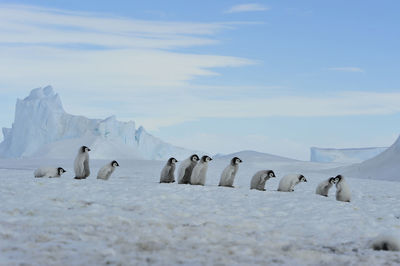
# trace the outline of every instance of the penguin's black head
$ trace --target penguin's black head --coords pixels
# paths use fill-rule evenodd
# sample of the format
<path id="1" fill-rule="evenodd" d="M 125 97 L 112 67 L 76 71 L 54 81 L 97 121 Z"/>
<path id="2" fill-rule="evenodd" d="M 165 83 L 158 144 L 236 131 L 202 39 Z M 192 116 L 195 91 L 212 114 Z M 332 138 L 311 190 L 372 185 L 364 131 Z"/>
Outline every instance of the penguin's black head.
<path id="1" fill-rule="evenodd" d="M 268 178 L 275 178 L 276 177 L 275 173 L 271 170 L 268 170 L 267 174 Z"/>
<path id="2" fill-rule="evenodd" d="M 199 161 L 199 156 L 197 154 L 193 154 L 190 158 L 192 159 L 190 160 L 196 162 Z"/>
<path id="3" fill-rule="evenodd" d="M 306 178 L 302 175 L 298 175 L 300 176 L 298 177 L 300 182 L 307 182 Z"/>
<path id="4" fill-rule="evenodd" d="M 330 185 L 331 184 L 335 184 L 336 182 L 336 181 L 335 177 L 330 177 L 329 180 Z"/>
<path id="5" fill-rule="evenodd" d="M 114 167 L 119 167 L 119 165 L 117 161 L 113 160 L 111 163 L 111 166 Z"/>
<path id="6" fill-rule="evenodd" d="M 169 158 L 168 163 L 169 165 L 176 164 L 174 163 L 178 162 L 178 160 L 172 157 L 170 158 Z"/>
<path id="7" fill-rule="evenodd" d="M 58 174 L 59 176 L 60 174 L 60 176 L 67 171 L 61 167 L 59 167 L 57 168 Z"/>
<path id="8" fill-rule="evenodd" d="M 337 175 L 335 178 L 336 184 L 341 182 L 343 180 L 343 176 L 341 175 Z"/>
<path id="9" fill-rule="evenodd" d="M 82 154 L 83 153 L 91 151 L 87 146 L 82 146 L 81 149 Z"/>
<path id="10" fill-rule="evenodd" d="M 201 162 L 208 162 L 212 160 L 212 158 L 206 155 L 204 155 L 203 157 L 202 155 Z"/>
<path id="11" fill-rule="evenodd" d="M 242 160 L 240 158 L 236 157 L 234 157 L 233 159 L 232 157 L 231 164 L 234 165 L 239 165 L 237 164 L 242 163 Z"/>

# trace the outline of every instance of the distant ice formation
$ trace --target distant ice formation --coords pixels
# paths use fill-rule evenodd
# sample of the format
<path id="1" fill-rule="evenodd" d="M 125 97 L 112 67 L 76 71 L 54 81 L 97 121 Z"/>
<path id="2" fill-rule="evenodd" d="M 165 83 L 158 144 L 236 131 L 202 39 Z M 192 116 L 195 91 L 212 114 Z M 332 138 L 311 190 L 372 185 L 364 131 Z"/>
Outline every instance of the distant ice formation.
<path id="1" fill-rule="evenodd" d="M 164 160 L 172 156 L 179 158 L 185 158 L 194 152 L 164 142 L 148 133 L 141 126 L 136 131 L 135 122 L 119 122 L 114 115 L 105 119 L 90 119 L 83 116 L 71 115 L 65 112 L 59 95 L 55 93 L 51 85 L 43 88 L 37 88 L 31 91 L 30 95 L 22 100 L 18 99 L 16 104 L 15 119 L 12 128 L 3 128 L 4 139 L 0 146 L 0 156 L 8 158 L 33 157 L 73 158 L 78 147 L 82 145 L 88 146 L 92 149 L 91 158 L 98 159 L 109 159 L 128 158 Z"/>
<path id="2" fill-rule="evenodd" d="M 315 162 L 322 162 L 327 163 L 331 162 L 342 163 L 358 163 L 369 159 L 381 153 L 387 149 L 387 147 L 356 148 L 338 149 L 330 148 L 325 148 L 311 147 L 311 156 L 310 161 Z"/>

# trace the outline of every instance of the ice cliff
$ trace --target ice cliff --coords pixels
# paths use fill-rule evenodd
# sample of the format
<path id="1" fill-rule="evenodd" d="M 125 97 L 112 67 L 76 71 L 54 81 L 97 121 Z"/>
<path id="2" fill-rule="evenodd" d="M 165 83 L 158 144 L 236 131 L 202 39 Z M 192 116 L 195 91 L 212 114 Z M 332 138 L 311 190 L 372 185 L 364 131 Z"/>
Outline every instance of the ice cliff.
<path id="1" fill-rule="evenodd" d="M 11 128 L 3 128 L 4 139 L 0 146 L 0 156 L 9 158 L 34 157 L 69 158 L 75 154 L 80 145 L 87 145 L 92 149 L 91 158 L 104 159 L 131 158 L 146 159 L 166 159 L 171 156 L 182 159 L 192 153 L 191 151 L 168 144 L 146 132 L 143 126 L 136 130 L 134 122 L 119 122 L 114 115 L 105 119 L 90 119 L 83 116 L 72 115 L 65 112 L 59 95 L 55 93 L 51 85 L 43 88 L 37 88 L 31 91 L 30 95 L 23 100 L 17 99 L 14 122 Z"/>
<path id="2" fill-rule="evenodd" d="M 387 149 L 387 147 L 382 147 L 360 148 L 337 149 L 329 148 L 321 148 L 313 147 L 309 150 L 311 151 L 310 161 L 315 162 L 322 162 L 327 163 L 331 162 L 342 163 L 358 163 L 364 161 L 373 157 L 381 153 Z"/>

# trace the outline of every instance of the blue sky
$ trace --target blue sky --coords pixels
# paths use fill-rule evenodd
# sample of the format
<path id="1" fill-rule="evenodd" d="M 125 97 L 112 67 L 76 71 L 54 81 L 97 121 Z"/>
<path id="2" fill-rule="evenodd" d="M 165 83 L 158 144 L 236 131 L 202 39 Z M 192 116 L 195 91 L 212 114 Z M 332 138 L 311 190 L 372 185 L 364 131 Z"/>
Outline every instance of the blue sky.
<path id="1" fill-rule="evenodd" d="M 180 146 L 217 153 L 226 153 L 246 149 L 251 149 L 307 160 L 310 146 L 333 147 L 389 146 L 399 134 L 400 102 L 400 51 L 400 20 L 398 13 L 400 5 L 397 1 L 116 1 L 0 1 L 0 125 L 9 127 L 13 120 L 15 100 L 26 96 L 32 88 L 51 84 L 61 96 L 66 110 L 71 113 L 100 118 L 115 114 L 120 120 L 133 120 L 164 140 Z"/>

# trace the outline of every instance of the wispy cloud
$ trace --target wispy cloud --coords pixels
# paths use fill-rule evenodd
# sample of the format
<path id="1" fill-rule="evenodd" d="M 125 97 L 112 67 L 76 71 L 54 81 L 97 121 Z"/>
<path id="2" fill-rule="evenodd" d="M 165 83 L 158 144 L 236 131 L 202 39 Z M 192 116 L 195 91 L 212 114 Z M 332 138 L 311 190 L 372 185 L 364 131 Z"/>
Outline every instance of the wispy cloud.
<path id="1" fill-rule="evenodd" d="M 269 7 L 259 4 L 255 3 L 251 3 L 249 4 L 245 4 L 235 5 L 224 11 L 224 13 L 234 13 L 247 12 L 262 11 L 266 11 L 270 9 Z"/>
<path id="2" fill-rule="evenodd" d="M 352 72 L 364 72 L 364 70 L 358 67 L 331 67 L 327 69 L 333 71 Z"/>
<path id="3" fill-rule="evenodd" d="M 218 75 L 217 68 L 245 66 L 256 62 L 248 59 L 230 56 L 189 54 L 176 51 L 181 47 L 204 46 L 218 43 L 217 34 L 223 30 L 232 29 L 234 23 L 206 23 L 151 21 L 117 17 L 103 14 L 75 12 L 21 5 L 0 5 L 0 71 L 1 85 L 8 89 L 30 88 L 51 83 L 57 88 L 66 88 L 79 91 L 96 91 L 99 96 L 109 94 L 111 89 L 115 92 L 140 91 L 154 91 L 178 89 L 188 85 L 190 81 L 198 77 Z"/>

